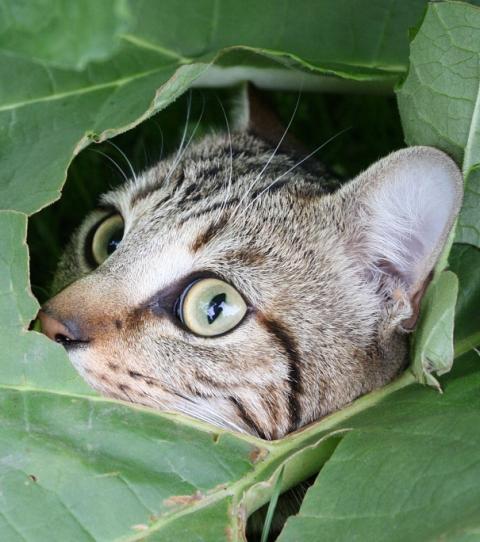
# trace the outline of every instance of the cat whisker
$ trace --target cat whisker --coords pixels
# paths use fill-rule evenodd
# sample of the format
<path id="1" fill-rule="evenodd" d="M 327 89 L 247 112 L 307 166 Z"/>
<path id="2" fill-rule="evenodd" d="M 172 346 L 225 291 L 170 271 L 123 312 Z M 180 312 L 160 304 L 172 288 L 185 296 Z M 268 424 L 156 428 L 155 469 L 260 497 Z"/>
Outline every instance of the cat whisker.
<path id="1" fill-rule="evenodd" d="M 207 403 L 199 404 L 193 400 L 193 402 L 205 412 L 206 410 L 206 414 L 210 414 L 212 417 L 212 419 L 216 419 L 221 422 L 223 427 L 231 429 L 238 432 L 247 433 L 245 429 L 241 428 L 240 426 L 224 416 L 217 410 L 213 411 Z"/>
<path id="2" fill-rule="evenodd" d="M 147 169 L 149 165 L 150 162 L 144 138 L 142 141 L 142 147 L 144 158 L 144 169 Z"/>
<path id="3" fill-rule="evenodd" d="M 188 126 L 190 118 L 191 111 L 192 97 L 192 92 L 190 89 L 189 91 L 187 103 L 187 109 L 184 127 L 183 130 L 182 135 L 178 149 L 174 159 L 165 179 L 167 183 L 176 166 L 179 158 L 183 151 L 184 146 L 188 129 Z"/>
<path id="4" fill-rule="evenodd" d="M 121 148 L 112 141 L 110 140 L 106 140 L 106 144 L 107 143 L 114 147 L 122 156 L 128 165 L 133 178 L 135 182 L 136 184 L 138 180 L 132 164 L 125 153 L 123 152 Z"/>
<path id="5" fill-rule="evenodd" d="M 187 109 L 185 123 L 178 151 L 177 151 L 175 159 L 176 160 L 181 153 L 183 149 L 186 138 L 188 128 L 188 124 L 190 119 L 192 100 L 192 92 L 193 91 L 189 90 L 187 105 Z"/>
<path id="6" fill-rule="evenodd" d="M 218 95 L 216 95 L 217 101 L 218 101 L 225 119 L 225 121 L 228 137 L 230 153 L 230 160 L 229 177 L 227 183 L 227 188 L 225 192 L 224 200 L 220 207 L 218 212 L 217 217 L 213 222 L 214 225 L 218 223 L 223 214 L 230 196 L 233 171 L 233 155 L 231 133 L 227 115 L 223 105 Z"/>
<path id="7" fill-rule="evenodd" d="M 223 428 L 243 433 L 248 434 L 246 430 L 238 425 L 230 419 L 226 418 L 216 410 L 212 410 L 207 400 L 200 400 L 196 398 L 191 398 L 180 394 L 176 394 L 184 401 L 179 402 L 176 408 L 183 413 L 213 425 L 219 426 Z"/>
<path id="8" fill-rule="evenodd" d="M 298 95 L 296 103 L 293 112 L 289 121 L 281 137 L 272 153 L 266 163 L 255 178 L 247 189 L 237 205 L 234 209 L 231 216 L 235 217 L 236 213 L 255 186 L 258 181 L 262 176 L 275 156 L 284 140 L 287 134 L 296 115 L 299 106 L 301 94 L 301 90 L 300 88 Z"/>
<path id="9" fill-rule="evenodd" d="M 160 161 L 163 159 L 164 143 L 164 136 L 163 131 L 158 121 L 156 120 L 154 120 L 154 124 L 158 131 L 159 131 L 161 143 L 160 144 L 160 155 L 158 160 Z"/>
<path id="10" fill-rule="evenodd" d="M 347 127 L 334 135 L 328 139 L 323 143 L 317 147 L 311 152 L 302 159 L 296 163 L 281 175 L 277 177 L 265 188 L 243 209 L 242 213 L 239 218 L 241 218 L 246 212 L 262 195 L 268 191 L 284 177 L 293 171 L 303 163 L 309 159 L 313 156 L 328 144 L 335 139 L 347 131 L 351 129 L 351 127 Z"/>
<path id="11" fill-rule="evenodd" d="M 185 146 L 185 141 L 188 125 L 190 113 L 191 103 L 191 93 L 189 96 L 189 101 L 188 110 L 185 128 L 183 133 L 182 138 L 181 144 L 178 152 L 167 175 L 164 181 L 166 185 L 189 147 L 197 131 L 203 117 L 204 112 L 205 108 L 205 99 L 202 93 L 202 108 L 199 117 L 189 138 Z"/>
<path id="12" fill-rule="evenodd" d="M 89 148 L 88 150 L 90 151 L 98 154 L 109 160 L 117 169 L 121 174 L 126 182 L 128 183 L 129 179 L 127 175 L 123 170 L 119 164 L 111 157 L 107 154 L 97 149 Z"/>
<path id="13" fill-rule="evenodd" d="M 150 400 L 161 410 L 166 410 L 164 411 L 170 410 L 168 406 L 163 400 L 156 396 L 151 394 L 152 393 L 145 393 L 145 396 Z M 171 411 L 171 406 L 170 409 Z"/>

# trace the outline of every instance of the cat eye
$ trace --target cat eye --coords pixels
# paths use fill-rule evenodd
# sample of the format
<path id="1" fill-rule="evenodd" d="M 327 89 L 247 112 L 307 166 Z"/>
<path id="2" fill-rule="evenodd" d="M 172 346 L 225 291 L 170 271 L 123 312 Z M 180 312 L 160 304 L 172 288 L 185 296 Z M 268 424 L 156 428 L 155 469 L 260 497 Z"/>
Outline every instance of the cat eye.
<path id="1" fill-rule="evenodd" d="M 120 214 L 116 214 L 106 218 L 97 226 L 93 233 L 91 244 L 91 254 L 95 263 L 98 265 L 102 264 L 117 248 L 123 238 L 124 228 L 124 223 Z"/>
<path id="2" fill-rule="evenodd" d="M 208 278 L 195 281 L 186 288 L 178 300 L 176 308 L 177 315 L 181 321 L 189 330 L 198 335 L 209 337 L 223 334 L 235 328 L 241 321 L 247 312 L 247 306 L 241 295 L 229 284 L 221 280 L 213 278 Z"/>

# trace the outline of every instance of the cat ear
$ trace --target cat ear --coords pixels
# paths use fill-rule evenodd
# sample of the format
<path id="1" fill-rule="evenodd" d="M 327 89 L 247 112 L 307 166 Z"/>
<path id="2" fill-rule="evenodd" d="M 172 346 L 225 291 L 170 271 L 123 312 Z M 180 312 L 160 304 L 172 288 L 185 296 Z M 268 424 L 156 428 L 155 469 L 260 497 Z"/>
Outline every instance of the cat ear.
<path id="1" fill-rule="evenodd" d="M 273 107 L 269 104 L 268 97 L 261 91 L 251 83 L 247 82 L 242 87 L 236 102 L 234 109 L 234 121 L 233 125 L 236 130 L 249 132 L 261 139 L 275 146 L 280 143 L 279 149 L 289 152 L 297 152 L 301 154 L 308 154 L 306 147 L 302 144 L 290 133 L 286 129 L 274 111 Z"/>
<path id="2" fill-rule="evenodd" d="M 248 131 L 261 138 L 271 142 L 274 140 L 278 141 L 282 137 L 284 130 L 278 118 L 269 105 L 266 96 L 256 87 L 251 82 L 246 82 L 242 86 L 236 102 L 234 125 L 235 128 L 241 131 Z"/>
<path id="3" fill-rule="evenodd" d="M 347 216 L 354 223 L 351 232 L 351 248 L 365 263 L 370 277 L 378 280 L 383 277 L 396 279 L 412 306 L 412 318 L 403 326 L 410 329 L 416 322 L 421 298 L 428 284 L 434 267 L 446 242 L 461 205 L 463 190 L 462 174 L 452 159 L 437 149 L 419 146 L 405 149 L 395 152 L 377 162 L 340 191 L 339 195 L 348 207 Z"/>

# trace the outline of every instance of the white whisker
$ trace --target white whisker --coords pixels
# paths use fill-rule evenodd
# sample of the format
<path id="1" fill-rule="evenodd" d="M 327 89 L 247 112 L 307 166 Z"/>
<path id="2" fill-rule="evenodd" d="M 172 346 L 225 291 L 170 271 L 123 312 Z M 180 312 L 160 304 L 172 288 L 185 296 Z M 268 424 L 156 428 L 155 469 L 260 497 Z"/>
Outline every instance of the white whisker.
<path id="1" fill-rule="evenodd" d="M 160 134 L 161 141 L 160 148 L 160 152 L 159 161 L 161 161 L 163 157 L 164 145 L 164 135 L 160 125 L 157 120 L 154 120 L 154 124 L 155 126 L 158 130 Z"/>
<path id="2" fill-rule="evenodd" d="M 182 396 L 183 401 L 178 403 L 176 407 L 180 411 L 186 414 L 216 426 L 242 433 L 249 433 L 244 429 L 231 420 L 223 416 L 220 412 L 212 409 L 207 400 Z"/>
<path id="3" fill-rule="evenodd" d="M 131 162 L 126 155 L 121 149 L 121 148 L 112 141 L 110 140 L 106 140 L 106 144 L 107 143 L 114 147 L 122 156 L 128 165 L 132 175 L 133 179 L 137 182 L 137 177 Z"/>
<path id="4" fill-rule="evenodd" d="M 104 152 L 97 149 L 90 148 L 87 150 L 89 150 L 98 154 L 109 160 L 117 169 L 121 174 L 126 182 L 130 181 L 128 177 L 121 167 L 114 159 Z"/>
<path id="5" fill-rule="evenodd" d="M 310 153 L 301 160 L 299 161 L 282 174 L 276 178 L 264 189 L 244 208 L 240 217 L 244 215 L 248 208 L 252 206 L 260 197 L 277 183 L 284 177 L 290 173 L 299 166 L 318 152 L 323 148 L 329 143 L 350 129 L 350 127 L 347 127 L 328 139 L 323 143 L 316 148 Z"/>
<path id="6" fill-rule="evenodd" d="M 232 178 L 233 172 L 233 155 L 232 146 L 231 133 L 227 115 L 225 111 L 224 107 L 218 96 L 216 96 L 224 116 L 228 135 L 230 152 L 230 160 L 229 177 L 227 183 L 227 188 L 225 192 L 224 200 L 219 210 L 217 217 L 214 221 L 215 225 L 221 217 L 225 209 L 228 200 L 230 195 Z"/>
<path id="7" fill-rule="evenodd" d="M 205 106 L 205 99 L 203 95 L 202 107 L 200 115 L 192 132 L 185 146 L 184 145 L 187 129 L 188 122 L 190 113 L 191 101 L 191 93 L 188 107 L 188 111 L 186 125 L 182 136 L 182 140 L 179 149 L 172 165 L 168 172 L 164 182 L 167 184 L 173 173 L 183 157 L 185 153 L 189 147 L 196 133 L 204 114 Z"/>
<path id="8" fill-rule="evenodd" d="M 258 181 L 266 170 L 273 159 L 284 140 L 292 123 L 294 119 L 299 106 L 301 94 L 301 89 L 299 91 L 297 99 L 294 110 L 288 123 L 281 137 L 274 150 L 270 156 L 266 163 L 255 178 L 247 189 L 237 205 L 234 209 L 231 216 L 232 218 L 235 217 L 236 213 L 255 186 Z"/>

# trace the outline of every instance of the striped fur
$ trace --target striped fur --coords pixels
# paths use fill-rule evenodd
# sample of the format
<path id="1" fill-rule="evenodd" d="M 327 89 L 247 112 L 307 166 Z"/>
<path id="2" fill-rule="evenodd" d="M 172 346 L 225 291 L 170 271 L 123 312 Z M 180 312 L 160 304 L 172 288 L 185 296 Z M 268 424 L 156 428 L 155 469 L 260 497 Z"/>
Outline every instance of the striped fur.
<path id="1" fill-rule="evenodd" d="M 229 429 L 248 432 L 269 439 L 276 439 L 347 404 L 355 398 L 390 381 L 407 363 L 406 336 L 401 323 L 413 316 L 412 294 L 401 277 L 365 263 L 365 257 L 352 242 L 368 225 L 368 199 L 362 199 L 370 181 L 368 176 L 337 191 L 338 183 L 318 164 L 294 166 L 300 158 L 283 150 L 273 155 L 274 146 L 245 131 L 226 136 L 216 135 L 205 138 L 102 198 L 102 208 L 88 217 L 73 238 L 60 263 L 53 288 L 58 293 L 43 309 L 62 322 L 78 325 L 90 342 L 69 351 L 70 359 L 88 383 L 106 395 L 162 409 L 179 411 Z M 185 331 L 169 311 L 172 297 L 192 273 L 212 273 L 234 285 L 248 303 L 248 313 L 240 325 L 230 333 L 214 338 L 201 338 Z M 113 208 L 119 211 L 125 219 L 125 236 L 118 249 L 98 268 L 93 270 L 85 256 L 85 244 L 92 225 Z M 430 252 L 429 273 L 452 224 L 458 205 L 447 217 L 441 238 Z M 417 156 L 440 160 L 433 150 L 411 151 L 406 160 Z M 399 161 L 398 154 L 386 159 Z"/>

